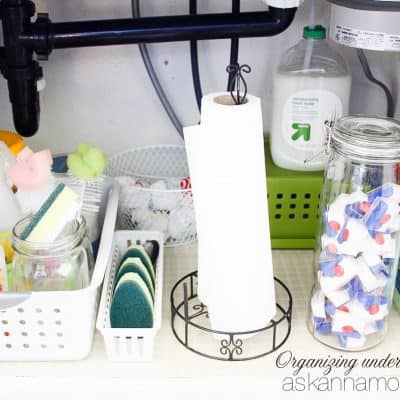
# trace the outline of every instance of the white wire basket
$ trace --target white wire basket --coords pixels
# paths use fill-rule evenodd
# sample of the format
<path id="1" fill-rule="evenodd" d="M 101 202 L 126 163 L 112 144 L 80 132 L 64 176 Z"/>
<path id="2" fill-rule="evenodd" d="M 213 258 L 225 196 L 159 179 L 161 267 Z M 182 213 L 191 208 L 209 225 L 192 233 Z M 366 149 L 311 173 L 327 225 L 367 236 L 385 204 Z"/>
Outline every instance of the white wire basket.
<path id="1" fill-rule="evenodd" d="M 161 145 L 159 146 L 150 146 L 133 149 L 120 153 L 110 158 L 106 174 L 113 177 L 117 178 L 121 186 L 121 191 L 118 215 L 118 221 L 122 230 L 137 230 L 158 231 L 163 232 L 166 246 L 175 246 L 189 243 L 197 239 L 193 202 L 185 147 L 174 145 Z"/>
<path id="2" fill-rule="evenodd" d="M 15 293 L 0 293 L 0 361 L 42 361 L 65 360 L 77 360 L 85 358 L 89 353 L 91 348 L 99 300 L 100 289 L 110 254 L 117 213 L 119 193 L 119 185 L 113 180 L 107 178 L 100 208 L 100 216 L 102 224 L 102 231 L 99 250 L 90 285 L 86 288 L 78 290 L 66 291 L 31 292 Z"/>
<path id="3" fill-rule="evenodd" d="M 163 266 L 164 255 L 163 244 L 164 239 L 162 233 L 158 232 L 140 231 L 117 231 L 114 235 L 112 255 L 109 260 L 102 292 L 97 322 L 96 327 L 103 334 L 107 356 L 112 361 L 119 361 L 123 362 L 134 361 L 148 361 L 152 360 L 155 337 L 161 327 L 162 317 Z M 116 274 L 120 265 L 121 258 L 130 244 L 143 244 L 148 240 L 155 240 L 159 243 L 160 251 L 155 265 L 156 275 L 154 305 L 154 323 L 152 328 L 111 328 L 109 315 Z"/>

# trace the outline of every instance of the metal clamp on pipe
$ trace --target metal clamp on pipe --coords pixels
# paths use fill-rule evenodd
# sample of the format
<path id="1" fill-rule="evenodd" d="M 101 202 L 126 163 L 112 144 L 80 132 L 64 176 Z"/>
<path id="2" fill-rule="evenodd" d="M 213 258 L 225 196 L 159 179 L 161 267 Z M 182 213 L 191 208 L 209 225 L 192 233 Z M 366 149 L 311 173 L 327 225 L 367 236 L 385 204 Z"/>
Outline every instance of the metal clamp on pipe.
<path id="1" fill-rule="evenodd" d="M 41 70 L 33 59 L 33 51 L 37 54 L 39 59 L 47 59 L 53 49 L 93 46 L 131 44 L 196 40 L 271 36 L 282 32 L 292 23 L 297 8 L 277 8 L 271 7 L 265 12 L 185 15 L 127 19 L 84 21 L 52 23 L 47 14 L 39 14 L 35 22 L 30 21 L 35 12 L 35 4 L 29 0 L 0 0 L 0 17 L 3 23 L 4 43 L 4 65 L 2 73 L 7 80 L 13 109 L 14 123 L 17 131 L 24 136 L 31 136 L 37 131 L 39 123 L 39 97 L 37 91 L 37 80 L 41 78 Z"/>

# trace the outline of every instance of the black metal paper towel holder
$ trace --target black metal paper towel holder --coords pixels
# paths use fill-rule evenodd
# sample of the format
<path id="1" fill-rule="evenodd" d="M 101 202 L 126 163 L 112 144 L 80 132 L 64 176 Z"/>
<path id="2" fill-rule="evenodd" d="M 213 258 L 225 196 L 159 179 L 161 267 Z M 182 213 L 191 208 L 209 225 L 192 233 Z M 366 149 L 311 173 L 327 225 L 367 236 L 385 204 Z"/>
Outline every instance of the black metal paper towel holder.
<path id="1" fill-rule="evenodd" d="M 189 350 L 201 356 L 220 361 L 247 361 L 257 359 L 269 355 L 283 346 L 290 336 L 293 305 L 293 299 L 290 291 L 281 280 L 274 278 L 276 288 L 281 291 L 285 305 L 283 306 L 277 302 L 277 315 L 264 327 L 258 330 L 243 332 L 230 332 L 216 331 L 208 327 L 208 314 L 207 307 L 200 302 L 196 291 L 197 281 L 197 270 L 181 278 L 172 288 L 170 297 L 171 309 L 171 326 L 173 334 L 179 343 Z M 202 343 L 192 340 L 192 333 L 196 334 L 198 340 L 201 335 L 206 338 L 207 349 L 211 342 L 215 347 L 212 352 L 206 351 L 201 347 Z M 250 342 L 257 339 L 257 346 L 252 346 Z M 222 336 L 218 342 L 212 335 Z M 256 335 L 256 336 L 243 340 L 246 335 Z M 269 337 L 264 342 L 262 335 Z M 258 348 L 252 352 L 249 347 Z"/>

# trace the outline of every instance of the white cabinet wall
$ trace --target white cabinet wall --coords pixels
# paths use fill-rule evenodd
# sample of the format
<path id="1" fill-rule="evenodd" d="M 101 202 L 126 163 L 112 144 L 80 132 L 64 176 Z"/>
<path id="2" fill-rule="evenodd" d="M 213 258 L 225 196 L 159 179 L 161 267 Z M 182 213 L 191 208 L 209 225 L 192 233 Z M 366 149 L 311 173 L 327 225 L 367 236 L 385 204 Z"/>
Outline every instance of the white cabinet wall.
<path id="1" fill-rule="evenodd" d="M 128 147 L 159 143 L 179 143 L 180 139 L 165 114 L 147 76 L 136 45 L 56 50 L 43 65 L 47 86 L 41 97 L 41 123 L 39 133 L 27 142 L 35 148 L 49 147 L 56 153 L 71 151 L 82 139 L 103 147 L 107 152 L 112 153 Z M 263 98 L 265 130 L 269 130 L 272 73 L 281 54 L 300 39 L 303 27 L 308 21 L 310 2 L 306 0 L 297 15 L 294 24 L 280 36 L 268 38 L 244 39 L 240 42 L 240 62 L 250 64 L 254 70 L 248 79 L 249 91 Z M 181 43 L 153 44 L 149 46 L 155 67 L 170 99 L 184 125 L 195 124 L 199 118 L 192 85 L 188 42 Z M 49 12 L 52 21 L 111 18 L 125 18 L 131 15 L 130 0 L 35 0 L 38 11 Z M 200 69 L 203 93 L 225 90 L 226 84 L 225 68 L 228 63 L 230 46 L 228 40 L 199 42 Z M 352 66 L 353 76 L 353 91 L 351 109 L 352 113 L 367 113 L 383 115 L 385 110 L 385 98 L 381 91 L 366 81 L 356 58 L 354 50 L 342 48 Z M 396 90 L 396 56 L 392 54 L 373 53 L 367 52 L 371 66 L 377 77 L 382 79 Z M 182 14 L 187 12 L 189 0 L 142 0 L 142 15 Z M 13 129 L 5 79 L 0 79 L 0 129 Z M 198 0 L 199 12 L 220 12 L 230 10 L 230 0 Z M 329 24 L 329 5 L 323 0 L 317 0 L 317 22 Z M 260 0 L 242 0 L 242 10 L 262 10 L 267 6 Z"/>

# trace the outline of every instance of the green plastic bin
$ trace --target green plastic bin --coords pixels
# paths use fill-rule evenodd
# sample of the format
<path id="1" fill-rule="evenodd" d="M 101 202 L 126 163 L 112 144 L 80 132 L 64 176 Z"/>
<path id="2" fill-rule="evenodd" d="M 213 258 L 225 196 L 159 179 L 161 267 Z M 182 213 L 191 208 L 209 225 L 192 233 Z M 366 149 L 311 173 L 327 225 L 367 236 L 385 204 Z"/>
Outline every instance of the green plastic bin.
<path id="1" fill-rule="evenodd" d="M 315 238 L 319 220 L 319 200 L 323 182 L 323 172 L 301 172 L 288 170 L 277 167 L 272 160 L 268 140 L 265 140 L 265 149 L 267 173 L 268 201 L 271 236 L 272 240 L 272 247 L 275 249 L 311 249 L 315 247 Z"/>
<path id="2" fill-rule="evenodd" d="M 400 312 L 400 294 L 398 290 L 396 289 L 395 288 L 394 295 L 394 299 L 393 297 L 394 303 L 394 304 L 398 312 Z"/>

